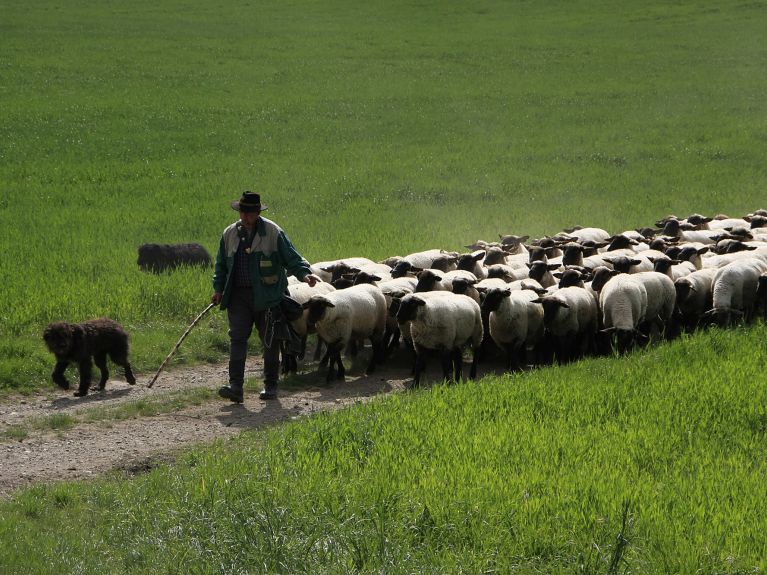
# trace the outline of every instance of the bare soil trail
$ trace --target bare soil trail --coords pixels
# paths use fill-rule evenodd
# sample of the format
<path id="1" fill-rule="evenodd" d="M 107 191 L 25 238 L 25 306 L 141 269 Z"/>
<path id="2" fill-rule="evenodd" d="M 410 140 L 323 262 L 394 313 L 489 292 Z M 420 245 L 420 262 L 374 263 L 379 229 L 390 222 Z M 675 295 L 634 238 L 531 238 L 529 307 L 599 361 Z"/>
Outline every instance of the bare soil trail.
<path id="1" fill-rule="evenodd" d="M 0 495 L 7 494 L 18 488 L 36 483 L 88 478 L 116 469 L 132 474 L 151 468 L 157 461 L 170 461 L 180 449 L 234 435 L 244 430 L 277 423 L 323 410 L 337 409 L 357 402 L 366 401 L 378 395 L 403 390 L 408 379 L 408 370 L 401 365 L 390 367 L 385 365 L 369 377 L 348 369 L 346 381 L 325 385 L 323 376 L 316 372 L 316 367 L 308 366 L 305 373 L 298 376 L 307 383 L 302 387 L 282 388 L 278 400 L 260 401 L 257 392 L 246 392 L 245 402 L 239 405 L 217 398 L 197 406 L 185 407 L 167 414 L 95 423 L 80 423 L 64 431 L 31 432 L 22 440 L 0 439 Z M 0 402 L 0 433 L 16 425 L 27 425 L 33 420 L 57 414 L 73 414 L 97 407 L 108 407 L 196 387 L 216 389 L 227 381 L 227 365 L 202 365 L 164 371 L 151 389 L 147 385 L 153 374 L 139 375 L 137 384 L 131 387 L 123 380 L 110 380 L 103 392 L 93 391 L 84 398 L 74 398 L 71 392 L 52 388 L 37 395 L 7 398 Z M 262 360 L 254 358 L 248 361 L 246 376 L 261 379 Z"/>

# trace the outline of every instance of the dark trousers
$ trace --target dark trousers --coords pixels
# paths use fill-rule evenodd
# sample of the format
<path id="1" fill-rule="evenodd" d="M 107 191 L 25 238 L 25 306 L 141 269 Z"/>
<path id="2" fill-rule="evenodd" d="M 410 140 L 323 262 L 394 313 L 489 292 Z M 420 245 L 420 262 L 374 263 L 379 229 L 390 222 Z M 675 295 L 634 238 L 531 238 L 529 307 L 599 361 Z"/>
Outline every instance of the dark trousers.
<path id="1" fill-rule="evenodd" d="M 249 338 L 255 325 L 263 346 L 264 376 L 265 390 L 271 391 L 276 389 L 279 375 L 279 345 L 277 341 L 270 342 L 271 346 L 267 347 L 264 341 L 266 311 L 256 310 L 254 306 L 252 289 L 234 287 L 227 310 L 229 326 L 230 348 L 229 373 L 229 385 L 235 389 L 243 389 L 245 362 L 247 355 L 247 347 Z"/>

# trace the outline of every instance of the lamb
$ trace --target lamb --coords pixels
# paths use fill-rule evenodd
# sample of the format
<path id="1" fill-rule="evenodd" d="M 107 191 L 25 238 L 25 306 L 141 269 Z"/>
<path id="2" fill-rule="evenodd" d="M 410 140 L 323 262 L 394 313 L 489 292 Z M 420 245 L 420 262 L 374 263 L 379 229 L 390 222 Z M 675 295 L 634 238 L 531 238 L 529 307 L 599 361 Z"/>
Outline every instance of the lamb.
<path id="1" fill-rule="evenodd" d="M 703 268 L 674 281 L 677 294 L 676 301 L 677 310 L 679 314 L 679 320 L 683 329 L 690 331 L 698 327 L 706 311 L 713 307 L 713 294 L 712 289 L 713 279 L 719 268 Z"/>
<path id="2" fill-rule="evenodd" d="M 534 291 L 520 290 L 513 291 L 503 288 L 492 288 L 487 292 L 481 307 L 482 314 L 487 323 L 489 336 L 496 345 L 506 353 L 506 362 L 507 369 L 517 369 L 521 368 L 523 350 L 530 352 L 538 345 L 543 336 L 544 330 L 542 306 L 534 302 L 538 296 Z"/>
<path id="3" fill-rule="evenodd" d="M 425 366 L 425 355 L 430 349 L 441 353 L 444 379 L 457 382 L 462 378 L 462 350 L 468 344 L 472 350 L 472 359 L 469 378 L 476 378 L 477 360 L 477 352 L 482 341 L 483 333 L 480 306 L 471 298 L 461 295 L 451 294 L 441 297 L 423 297 L 423 294 L 413 293 L 402 298 L 397 315 L 397 320 L 401 325 L 410 322 L 409 331 L 416 354 L 413 386 L 420 385 L 421 374 Z"/>
<path id="4" fill-rule="evenodd" d="M 729 326 L 734 319 L 741 317 L 747 321 L 751 321 L 756 303 L 756 294 L 760 276 L 767 270 L 767 264 L 761 258 L 747 258 L 732 262 L 722 267 L 715 274 L 712 285 L 713 296 L 711 309 L 703 316 L 723 327 Z"/>
<path id="5" fill-rule="evenodd" d="M 367 368 L 367 373 L 374 371 L 375 365 L 383 360 L 383 340 L 386 326 L 387 312 L 386 298 L 378 287 L 370 284 L 362 284 L 321 295 L 312 296 L 307 304 L 308 310 L 307 325 L 309 329 L 315 327 L 318 335 L 327 345 L 330 360 L 326 379 L 329 383 L 334 375 L 341 380 L 345 375 L 345 369 L 341 359 L 341 352 L 351 341 L 370 338 L 372 346 L 372 355 Z M 334 364 L 338 369 L 333 373 Z"/>
<path id="6" fill-rule="evenodd" d="M 533 301 L 542 305 L 544 314 L 544 326 L 553 339 L 555 348 L 555 356 L 561 364 L 581 357 L 593 348 L 598 325 L 597 303 L 593 295 L 583 287 L 564 287 L 551 294 Z"/>
<path id="7" fill-rule="evenodd" d="M 602 315 L 602 333 L 610 336 L 617 351 L 622 353 L 627 351 L 639 341 L 648 339 L 638 329 L 646 314 L 648 299 L 646 290 L 642 282 L 638 281 L 635 274 L 617 274 L 606 282 L 599 291 L 599 305 Z"/>
<path id="8" fill-rule="evenodd" d="M 146 272 L 160 273 L 167 270 L 171 270 L 183 265 L 196 265 L 206 267 L 212 264 L 211 256 L 203 246 L 197 243 L 171 244 L 161 244 L 150 243 L 139 246 L 137 263 L 140 269 Z"/>

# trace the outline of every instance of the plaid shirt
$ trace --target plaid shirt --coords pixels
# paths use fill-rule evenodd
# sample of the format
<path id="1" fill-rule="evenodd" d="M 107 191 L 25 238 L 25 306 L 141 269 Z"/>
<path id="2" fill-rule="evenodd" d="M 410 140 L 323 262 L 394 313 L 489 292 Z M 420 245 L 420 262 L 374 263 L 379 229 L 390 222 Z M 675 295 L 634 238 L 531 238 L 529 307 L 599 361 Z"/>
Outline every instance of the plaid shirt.
<path id="1" fill-rule="evenodd" d="M 249 260 L 250 254 L 245 251 L 252 244 L 253 234 L 249 233 L 247 241 L 240 241 L 234 260 L 234 287 L 243 287 L 248 288 L 252 287 L 252 281 L 249 268 Z"/>

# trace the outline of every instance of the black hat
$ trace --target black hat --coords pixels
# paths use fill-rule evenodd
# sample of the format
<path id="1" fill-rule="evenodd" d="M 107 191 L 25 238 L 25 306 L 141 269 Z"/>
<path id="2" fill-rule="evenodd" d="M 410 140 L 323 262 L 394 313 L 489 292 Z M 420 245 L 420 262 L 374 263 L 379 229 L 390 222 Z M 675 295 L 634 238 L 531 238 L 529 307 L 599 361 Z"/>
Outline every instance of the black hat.
<path id="1" fill-rule="evenodd" d="M 248 212 L 263 211 L 267 210 L 268 206 L 261 204 L 260 195 L 249 191 L 245 191 L 240 199 L 231 202 L 231 207 L 236 211 Z"/>

